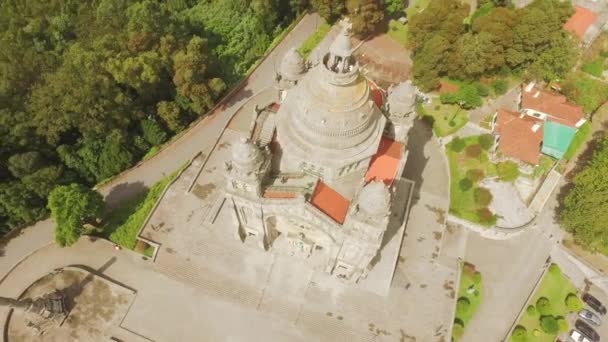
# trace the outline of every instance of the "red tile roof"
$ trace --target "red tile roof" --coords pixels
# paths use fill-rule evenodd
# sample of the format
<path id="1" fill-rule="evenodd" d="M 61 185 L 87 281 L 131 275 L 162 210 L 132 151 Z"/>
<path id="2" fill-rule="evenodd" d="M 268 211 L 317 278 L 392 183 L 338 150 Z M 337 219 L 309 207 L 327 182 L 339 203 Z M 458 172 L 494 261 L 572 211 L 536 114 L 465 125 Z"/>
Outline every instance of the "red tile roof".
<path id="1" fill-rule="evenodd" d="M 563 28 L 567 31 L 573 32 L 581 40 L 588 29 L 597 18 L 597 14 L 594 13 L 584 8 L 575 5 L 575 12 L 571 18 L 565 23 Z"/>
<path id="2" fill-rule="evenodd" d="M 495 131 L 500 137 L 498 143 L 498 151 L 506 155 L 529 163 L 535 165 L 539 163 L 541 144 L 543 137 L 543 121 L 527 115 L 502 109 L 498 109 Z M 534 124 L 539 126 L 537 130 L 533 131 Z"/>
<path id="3" fill-rule="evenodd" d="M 378 88 L 375 84 L 370 81 L 368 81 L 369 87 L 370 85 L 371 91 L 372 99 L 376 105 L 380 108 L 382 107 L 384 99 L 384 96 L 382 90 Z"/>
<path id="4" fill-rule="evenodd" d="M 336 191 L 321 181 L 319 181 L 310 199 L 310 203 L 338 223 L 343 225 L 350 202 Z"/>
<path id="5" fill-rule="evenodd" d="M 277 113 L 280 108 L 280 104 L 276 103 L 272 103 L 270 106 L 270 109 L 271 111 Z"/>
<path id="6" fill-rule="evenodd" d="M 549 120 L 572 127 L 576 127 L 576 123 L 580 120 L 584 118 L 583 108 L 582 107 L 569 102 L 566 97 L 560 94 L 539 89 L 534 86 L 528 93 L 526 90 L 526 85 L 522 85 L 522 94 L 521 107 L 524 109 L 532 109 L 549 115 Z"/>
<path id="7" fill-rule="evenodd" d="M 269 199 L 291 199 L 296 197 L 296 193 L 287 191 L 278 191 L 268 190 L 264 192 L 263 197 Z"/>
<path id="8" fill-rule="evenodd" d="M 388 185 L 392 184 L 398 170 L 401 158 L 402 151 L 402 147 L 401 143 L 395 141 L 384 137 L 382 137 L 377 152 L 371 159 L 369 167 L 365 176 L 365 182 L 376 181 L 382 181 Z"/>

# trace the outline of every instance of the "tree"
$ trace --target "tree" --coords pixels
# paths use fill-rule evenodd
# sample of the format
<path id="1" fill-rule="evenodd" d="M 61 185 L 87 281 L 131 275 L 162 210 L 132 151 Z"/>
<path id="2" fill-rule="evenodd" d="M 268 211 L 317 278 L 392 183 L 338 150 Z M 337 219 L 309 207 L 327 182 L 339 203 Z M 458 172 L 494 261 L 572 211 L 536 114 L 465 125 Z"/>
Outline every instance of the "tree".
<path id="1" fill-rule="evenodd" d="M 181 110 L 178 105 L 174 102 L 162 101 L 157 104 L 157 113 L 158 115 L 167 127 L 167 128 L 173 132 L 177 132 L 181 131 L 184 127 L 184 119 Z"/>
<path id="2" fill-rule="evenodd" d="M 519 176 L 519 170 L 518 165 L 511 161 L 504 161 L 503 162 L 499 162 L 496 166 L 498 176 L 499 176 L 500 180 L 507 182 L 512 182 L 516 180 Z"/>
<path id="3" fill-rule="evenodd" d="M 530 66 L 529 71 L 530 77 L 539 80 L 543 79 L 549 81 L 562 78 L 573 68 L 577 58 L 576 48 L 572 38 L 564 33 L 559 33 L 553 34 L 549 43 L 549 47 L 538 56 Z"/>
<path id="4" fill-rule="evenodd" d="M 560 220 L 562 225 L 567 231 L 572 233 L 577 241 L 590 250 L 597 250 L 606 248 L 608 239 L 605 222 L 608 222 L 608 138 L 602 138 L 596 141 L 595 151 L 591 160 L 574 178 L 572 187 L 567 193 L 563 202 L 563 209 L 560 214 Z"/>
<path id="5" fill-rule="evenodd" d="M 553 335 L 557 333 L 559 331 L 559 327 L 556 319 L 552 316 L 542 316 L 540 320 L 542 330 L 546 333 L 549 334 Z"/>
<path id="6" fill-rule="evenodd" d="M 21 178 L 28 175 L 33 173 L 37 170 L 44 165 L 43 159 L 40 153 L 36 151 L 32 151 L 19 154 L 12 155 L 8 160 L 8 168 L 12 175 L 17 178 Z"/>
<path id="7" fill-rule="evenodd" d="M 318 12 L 320 16 L 324 18 L 327 22 L 332 23 L 337 19 L 344 13 L 345 9 L 345 0 L 310 0 L 311 4 L 314 9 Z"/>
<path id="8" fill-rule="evenodd" d="M 468 298 L 464 297 L 460 297 L 457 301 L 456 311 L 458 316 L 462 316 L 462 315 L 467 313 L 470 309 L 470 302 Z"/>
<path id="9" fill-rule="evenodd" d="M 482 148 L 483 149 L 487 151 L 488 150 L 494 145 L 494 136 L 491 134 L 483 134 L 478 137 L 478 139 L 479 143 Z"/>
<path id="10" fill-rule="evenodd" d="M 466 143 L 465 140 L 457 136 L 453 138 L 450 144 L 450 149 L 455 152 L 459 153 L 460 152 L 466 147 Z"/>
<path id="11" fill-rule="evenodd" d="M 48 208 L 50 209 L 52 218 L 56 221 L 55 234 L 55 240 L 58 246 L 62 247 L 69 246 L 76 242 L 80 236 L 89 232 L 84 226 L 87 223 L 95 223 L 95 221 L 102 213 L 104 206 L 103 197 L 97 192 L 79 184 L 72 184 L 56 187 L 50 194 L 48 200 Z"/>
<path id="12" fill-rule="evenodd" d="M 485 188 L 479 187 L 474 189 L 474 197 L 475 203 L 482 207 L 484 207 L 488 206 L 491 202 L 493 197 L 489 190 Z"/>
<path id="13" fill-rule="evenodd" d="M 404 14 L 403 9 L 403 0 L 386 0 L 385 3 L 386 11 L 388 15 L 392 17 L 395 16 L 401 16 Z"/>
<path id="14" fill-rule="evenodd" d="M 558 265 L 556 264 L 551 264 L 549 268 L 548 267 L 548 271 L 551 275 L 556 276 L 557 276 L 561 275 L 561 271 Z"/>
<path id="15" fill-rule="evenodd" d="M 17 181 L 0 183 L 0 218 L 2 218 L 9 231 L 25 224 L 28 224 L 40 219 L 47 213 L 44 204 L 44 200 L 40 199 L 35 193 L 31 191 L 22 183 Z"/>
<path id="16" fill-rule="evenodd" d="M 156 121 L 148 119 L 146 119 L 141 122 L 141 126 L 144 139 L 153 146 L 159 145 L 166 141 L 167 135 Z"/>
<path id="17" fill-rule="evenodd" d="M 494 90 L 495 94 L 498 96 L 502 95 L 506 93 L 508 89 L 508 81 L 507 81 L 503 79 L 500 79 L 493 81 L 491 85 Z"/>
<path id="18" fill-rule="evenodd" d="M 551 314 L 552 307 L 551 309 L 551 304 L 548 298 L 544 297 L 542 297 L 537 300 L 536 305 L 537 310 L 542 316 L 549 315 Z"/>
<path id="19" fill-rule="evenodd" d="M 461 191 L 467 191 L 472 188 L 473 184 L 472 180 L 468 178 L 464 178 L 459 181 L 459 187 Z"/>
<path id="20" fill-rule="evenodd" d="M 522 342 L 527 340 L 527 332 L 526 328 L 520 325 L 519 325 L 514 328 L 514 329 L 511 336 L 513 341 L 518 342 Z"/>
<path id="21" fill-rule="evenodd" d="M 537 312 L 535 306 L 533 305 L 529 305 L 526 310 L 527 314 L 530 316 L 536 316 Z"/>
<path id="22" fill-rule="evenodd" d="M 571 293 L 567 295 L 565 299 L 565 303 L 567 307 L 570 312 L 574 312 L 576 313 L 583 309 L 583 304 L 579 298 L 575 293 Z"/>
<path id="23" fill-rule="evenodd" d="M 566 320 L 565 319 L 560 317 L 556 320 L 557 322 L 559 332 L 564 332 L 564 333 L 568 332 L 569 328 L 569 326 Z"/>
<path id="24" fill-rule="evenodd" d="M 354 35 L 360 38 L 364 38 L 375 30 L 379 24 L 383 22 L 384 18 L 384 9 L 382 0 L 347 0 L 346 4 L 349 17 L 352 23 L 352 28 Z"/>

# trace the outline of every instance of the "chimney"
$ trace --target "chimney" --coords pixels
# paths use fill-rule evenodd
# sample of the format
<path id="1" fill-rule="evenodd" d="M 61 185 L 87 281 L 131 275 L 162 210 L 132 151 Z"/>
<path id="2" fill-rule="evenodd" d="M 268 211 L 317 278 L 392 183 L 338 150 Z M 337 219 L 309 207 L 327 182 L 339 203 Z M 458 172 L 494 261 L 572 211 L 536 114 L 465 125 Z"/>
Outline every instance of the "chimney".
<path id="1" fill-rule="evenodd" d="M 533 88 L 535 86 L 535 82 L 533 82 L 535 81 L 531 82 L 525 87 L 525 91 L 528 92 L 530 92 Z"/>
<path id="2" fill-rule="evenodd" d="M 540 124 L 536 123 L 532 126 L 531 130 L 534 132 L 537 132 L 540 127 Z"/>
<path id="3" fill-rule="evenodd" d="M 540 94 L 540 91 L 537 91 L 534 95 L 533 97 L 536 98 L 538 98 Z"/>

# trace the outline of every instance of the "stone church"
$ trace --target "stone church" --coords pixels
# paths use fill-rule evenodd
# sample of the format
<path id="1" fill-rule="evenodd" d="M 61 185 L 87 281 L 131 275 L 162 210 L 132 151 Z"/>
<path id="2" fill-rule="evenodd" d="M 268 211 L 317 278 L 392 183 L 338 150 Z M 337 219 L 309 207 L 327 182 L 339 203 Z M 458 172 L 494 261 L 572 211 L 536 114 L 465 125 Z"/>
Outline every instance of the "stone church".
<path id="1" fill-rule="evenodd" d="M 249 138 L 244 138 L 233 145 L 231 161 L 226 164 L 226 180 L 225 197 L 236 226 L 235 236 L 243 242 L 255 241 L 264 250 L 307 259 L 313 265 L 339 278 L 354 282 L 367 276 L 382 246 L 385 233 L 390 224 L 405 224 L 406 217 L 394 214 L 394 208 L 408 206 L 408 201 L 395 202 L 407 157 L 407 137 L 415 116 L 416 89 L 408 82 L 390 88 L 387 96 L 362 74 L 351 43 L 349 24 L 344 22 L 342 30 L 317 65 L 306 62 L 293 48 L 285 55 L 280 65 L 276 83 L 280 101 L 256 110 Z"/>

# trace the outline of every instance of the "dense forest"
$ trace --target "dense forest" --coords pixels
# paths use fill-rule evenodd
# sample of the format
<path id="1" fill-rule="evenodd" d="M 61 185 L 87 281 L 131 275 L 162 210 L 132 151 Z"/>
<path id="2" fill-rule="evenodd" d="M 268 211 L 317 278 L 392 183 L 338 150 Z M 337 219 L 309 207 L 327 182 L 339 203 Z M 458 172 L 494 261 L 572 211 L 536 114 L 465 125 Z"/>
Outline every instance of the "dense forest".
<path id="1" fill-rule="evenodd" d="M 570 1 L 550 0 L 535 0 L 528 6 L 515 10 L 508 0 L 478 0 L 478 7 L 472 14 L 468 5 L 458 0 L 431 0 L 427 8 L 410 20 L 409 34 L 411 47 L 414 53 L 412 75 L 417 85 L 426 91 L 436 88 L 442 76 L 465 81 L 477 81 L 481 76 L 506 75 L 510 73 L 523 74 L 530 79 L 549 80 L 564 77 L 574 65 L 577 54 L 576 41 L 562 27 L 574 11 Z"/>
<path id="2" fill-rule="evenodd" d="M 47 196 L 58 185 L 73 183 L 91 186 L 126 169 L 207 111 L 230 86 L 234 85 L 266 50 L 276 36 L 290 24 L 306 4 L 306 0 L 171 0 L 164 2 L 149 0 L 16 0 L 0 2 L 0 148 L 0 231 L 4 233 L 46 216 Z"/>

